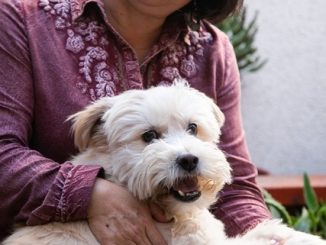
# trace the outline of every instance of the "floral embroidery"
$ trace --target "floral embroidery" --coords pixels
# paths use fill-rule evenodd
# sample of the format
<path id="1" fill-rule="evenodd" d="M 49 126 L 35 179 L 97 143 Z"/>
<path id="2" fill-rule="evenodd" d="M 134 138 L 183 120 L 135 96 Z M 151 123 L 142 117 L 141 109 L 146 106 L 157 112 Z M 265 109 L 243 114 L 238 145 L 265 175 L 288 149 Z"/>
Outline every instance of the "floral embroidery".
<path id="1" fill-rule="evenodd" d="M 105 62 L 101 62 L 95 66 L 95 79 L 97 83 L 96 86 L 96 96 L 98 97 L 111 96 L 115 95 L 116 87 L 113 81 L 119 80 L 118 79 L 118 75 L 114 69 L 109 70 Z"/>
<path id="2" fill-rule="evenodd" d="M 199 73 L 199 68 L 196 64 L 204 57 L 205 47 L 212 42 L 213 39 L 211 34 L 201 28 L 197 31 L 188 30 L 184 36 L 179 35 L 178 32 L 168 30 L 162 34 L 160 41 L 154 46 L 146 61 L 141 67 L 137 61 L 136 55 L 124 40 L 112 29 L 111 31 L 117 38 L 119 45 L 112 45 L 109 48 L 109 41 L 107 35 L 107 27 L 101 22 L 81 15 L 82 12 L 80 0 L 39 0 L 39 6 L 50 15 L 54 18 L 55 29 L 66 34 L 65 49 L 78 58 L 78 64 L 76 64 L 76 68 L 83 79 L 76 82 L 76 86 L 83 94 L 87 94 L 93 101 L 104 96 L 113 96 L 119 91 L 134 88 L 140 89 L 145 83 L 147 87 L 154 83 L 161 82 L 167 84 L 178 78 L 192 79 Z M 156 56 L 159 60 L 153 58 Z"/>
<path id="3" fill-rule="evenodd" d="M 204 49 L 205 45 L 211 43 L 213 39 L 210 33 L 209 33 L 201 29 L 197 33 L 197 31 L 188 30 L 188 32 L 185 36 L 183 42 L 179 42 L 174 45 L 169 46 L 165 52 L 161 60 L 161 66 L 162 66 L 160 74 L 171 83 L 175 78 L 180 78 L 182 77 L 188 79 L 193 78 L 197 74 L 198 70 L 195 60 L 196 58 L 204 56 Z"/>
<path id="4" fill-rule="evenodd" d="M 58 17 L 55 21 L 55 25 L 56 29 L 65 29 L 67 25 L 65 19 L 64 19 L 60 17 Z"/>
<path id="5" fill-rule="evenodd" d="M 165 68 L 164 67 L 161 71 L 161 76 L 162 74 L 163 78 L 170 80 L 168 81 L 172 81 L 177 78 L 181 78 L 181 77 L 177 68 L 175 67 L 169 66 Z"/>
<path id="6" fill-rule="evenodd" d="M 197 72 L 196 64 L 195 64 L 193 55 L 189 55 L 188 57 L 183 59 L 181 63 L 180 70 L 181 73 L 186 77 L 190 78 L 195 76 Z"/>
<path id="7" fill-rule="evenodd" d="M 77 82 L 77 86 L 83 94 L 88 93 L 92 101 L 105 96 L 113 96 L 116 92 L 116 88 L 115 81 L 118 81 L 118 77 L 117 73 L 113 68 L 109 68 L 108 63 L 109 54 L 105 50 L 109 43 L 104 37 L 105 30 L 105 26 L 97 21 L 86 18 L 80 18 L 72 26 L 71 21 L 71 10 L 72 12 L 71 6 L 78 6 L 78 3 L 73 0 L 39 0 L 39 6 L 55 17 L 55 28 L 58 30 L 65 31 L 67 35 L 65 49 L 79 56 L 79 72 L 85 80 L 85 82 L 81 81 Z M 75 11 L 81 11 L 79 8 Z"/>
<path id="8" fill-rule="evenodd" d="M 49 12 L 54 15 L 54 14 L 58 14 L 60 16 L 64 16 L 62 17 L 67 18 L 70 10 L 70 2 L 67 0 L 40 0 L 39 2 L 39 6 L 43 8 L 44 10 Z"/>
<path id="9" fill-rule="evenodd" d="M 91 70 L 94 62 L 97 61 L 104 61 L 106 60 L 108 56 L 107 52 L 100 47 L 87 47 L 86 50 L 87 51 L 86 55 L 80 57 L 80 61 L 79 66 L 81 67 L 79 71 L 83 74 L 87 82 L 91 83 L 92 81 Z"/>
<path id="10" fill-rule="evenodd" d="M 80 51 L 84 49 L 85 45 L 81 36 L 80 35 L 76 35 L 71 29 L 67 30 L 68 37 L 66 43 L 66 49 L 76 54 L 80 52 Z"/>

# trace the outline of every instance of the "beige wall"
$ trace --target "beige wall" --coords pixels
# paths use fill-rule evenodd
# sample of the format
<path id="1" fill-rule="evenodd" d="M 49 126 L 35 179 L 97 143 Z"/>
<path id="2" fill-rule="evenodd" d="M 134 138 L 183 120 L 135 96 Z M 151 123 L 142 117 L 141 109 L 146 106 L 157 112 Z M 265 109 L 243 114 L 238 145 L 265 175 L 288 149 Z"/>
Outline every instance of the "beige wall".
<path id="1" fill-rule="evenodd" d="M 267 1 L 257 0 L 248 0 L 244 2 L 248 6 L 249 15 L 253 14 L 255 10 L 259 10 L 258 25 L 259 29 L 256 42 L 260 55 L 269 59 L 266 67 L 254 74 L 242 74 L 243 87 L 242 92 L 242 110 L 249 148 L 254 162 L 258 165 L 269 170 L 273 173 L 283 174 L 299 174 L 305 171 L 312 173 L 326 173 L 326 0 L 271 0 Z"/>

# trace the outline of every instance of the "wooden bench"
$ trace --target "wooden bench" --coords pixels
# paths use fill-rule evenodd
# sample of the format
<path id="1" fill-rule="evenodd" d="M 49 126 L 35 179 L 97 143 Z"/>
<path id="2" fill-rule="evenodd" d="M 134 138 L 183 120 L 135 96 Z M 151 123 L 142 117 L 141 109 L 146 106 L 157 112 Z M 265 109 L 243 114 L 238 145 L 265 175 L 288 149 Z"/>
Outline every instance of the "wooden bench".
<path id="1" fill-rule="evenodd" d="M 257 176 L 257 182 L 259 186 L 265 189 L 278 201 L 282 204 L 286 206 L 299 206 L 304 204 L 303 189 L 303 175 L 290 175 L 288 176 L 270 175 Z M 315 191 L 319 201 L 323 201 L 326 202 L 326 174 L 324 175 L 309 175 L 311 185 Z"/>

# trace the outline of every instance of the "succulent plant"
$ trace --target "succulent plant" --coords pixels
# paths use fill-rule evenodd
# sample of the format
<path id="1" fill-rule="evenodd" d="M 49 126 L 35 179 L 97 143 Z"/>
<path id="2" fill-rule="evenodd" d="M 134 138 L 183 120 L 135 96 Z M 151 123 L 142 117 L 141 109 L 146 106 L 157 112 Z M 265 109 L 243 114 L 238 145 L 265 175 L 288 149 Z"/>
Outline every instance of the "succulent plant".
<path id="1" fill-rule="evenodd" d="M 326 239 L 326 203 L 320 202 L 318 200 L 315 192 L 310 183 L 309 176 L 304 172 L 303 179 L 304 186 L 303 189 L 303 193 L 305 204 L 301 209 L 301 213 L 297 213 L 296 215 L 290 215 L 286 208 L 280 203 L 271 196 L 267 191 L 263 190 L 264 198 L 266 203 L 274 218 L 282 219 L 284 223 L 285 223 L 297 230 L 318 235 L 325 239 Z"/>
<path id="2" fill-rule="evenodd" d="M 224 20 L 223 22 L 216 24 L 217 27 L 228 35 L 234 48 L 237 59 L 238 64 L 240 71 L 246 71 L 253 72 L 257 71 L 263 67 L 266 63 L 268 59 L 261 60 L 260 56 L 257 53 L 257 49 L 254 43 L 256 34 L 258 30 L 256 23 L 258 15 L 258 12 L 256 11 L 254 16 L 248 23 L 247 18 L 246 9 L 245 6 L 239 14 L 231 16 Z"/>

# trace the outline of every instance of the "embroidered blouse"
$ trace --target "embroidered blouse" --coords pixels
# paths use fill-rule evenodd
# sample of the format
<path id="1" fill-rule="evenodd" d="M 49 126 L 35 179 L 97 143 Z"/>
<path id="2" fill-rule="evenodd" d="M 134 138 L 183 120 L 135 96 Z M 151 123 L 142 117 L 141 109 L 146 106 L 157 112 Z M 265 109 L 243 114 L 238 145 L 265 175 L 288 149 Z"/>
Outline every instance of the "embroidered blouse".
<path id="1" fill-rule="evenodd" d="M 12 223 L 23 222 L 30 226 L 53 221 L 62 222 L 85 219 L 93 184 L 101 169 L 99 165 L 72 165 L 69 161 L 70 156 L 76 153 L 70 131 L 70 124 L 65 121 L 68 116 L 80 110 L 87 104 L 104 96 L 112 96 L 129 89 L 141 89 L 164 83 L 169 84 L 175 78 L 181 77 L 187 79 L 193 87 L 202 91 L 215 100 L 226 116 L 226 123 L 222 130 L 221 149 L 226 153 L 233 170 L 233 183 L 225 188 L 220 195 L 219 202 L 212 208 L 212 212 L 225 223 L 228 235 L 235 235 L 245 231 L 262 220 L 270 217 L 255 181 L 257 172 L 250 160 L 245 141 L 240 114 L 240 87 L 239 74 L 233 50 L 226 35 L 204 20 L 198 31 L 190 31 L 181 19 L 168 19 L 159 39 L 143 62 L 139 63 L 132 48 L 108 22 L 101 0 L 2 0 L 0 4 L 0 137 L 0 232 L 4 236 L 4 230 L 9 228 Z"/>

